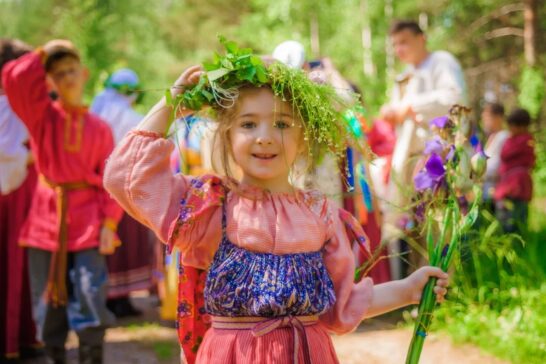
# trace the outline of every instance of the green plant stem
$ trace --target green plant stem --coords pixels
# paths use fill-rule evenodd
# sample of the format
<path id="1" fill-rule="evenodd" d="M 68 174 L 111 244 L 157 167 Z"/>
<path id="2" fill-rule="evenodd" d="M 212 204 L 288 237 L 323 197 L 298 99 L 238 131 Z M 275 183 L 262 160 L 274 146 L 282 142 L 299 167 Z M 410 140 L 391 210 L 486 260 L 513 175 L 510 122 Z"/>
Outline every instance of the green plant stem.
<path id="1" fill-rule="evenodd" d="M 434 309 L 436 305 L 436 299 L 433 288 L 436 284 L 436 278 L 431 278 L 424 288 L 418 311 L 418 317 L 414 329 L 414 331 L 406 359 L 406 364 L 418 364 L 428 330 L 431 322 Z"/>

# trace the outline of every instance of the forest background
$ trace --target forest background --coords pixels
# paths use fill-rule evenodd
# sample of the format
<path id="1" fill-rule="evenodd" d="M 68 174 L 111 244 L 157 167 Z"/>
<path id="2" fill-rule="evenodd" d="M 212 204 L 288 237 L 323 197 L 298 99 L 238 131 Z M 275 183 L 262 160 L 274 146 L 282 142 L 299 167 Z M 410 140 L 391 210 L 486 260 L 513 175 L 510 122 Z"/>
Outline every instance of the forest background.
<path id="1" fill-rule="evenodd" d="M 546 33 L 546 2 L 542 0 L 376 0 L 275 0 L 206 0 L 0 0 L 0 36 L 18 38 L 34 46 L 38 46 L 53 38 L 71 39 L 80 50 L 91 75 L 86 91 L 87 102 L 100 90 L 109 73 L 120 67 L 130 67 L 139 74 L 145 96 L 138 107 L 143 113 L 164 93 L 185 67 L 204 61 L 220 46 L 217 39 L 218 33 L 262 54 L 271 53 L 277 44 L 288 39 L 298 40 L 305 45 L 309 60 L 329 56 L 342 75 L 360 87 L 370 120 L 388 97 L 389 87 L 403 66 L 396 62 L 388 37 L 388 29 L 394 19 L 406 18 L 417 20 L 428 35 L 429 50 L 449 50 L 459 59 L 464 69 L 468 88 L 469 102 L 477 119 L 485 101 L 501 101 L 509 110 L 516 106 L 526 107 L 535 119 L 533 128 L 537 141 L 537 166 L 534 173 L 535 191 L 528 230 L 521 238 L 501 234 L 498 225 L 491 216 L 482 216 L 490 222 L 468 239 L 468 249 L 461 253 L 451 298 L 440 310 L 436 328 L 447 330 L 456 340 L 473 342 L 494 353 L 515 363 L 546 363 L 546 204 L 546 134 L 545 89 L 546 39 L 540 36 Z"/>

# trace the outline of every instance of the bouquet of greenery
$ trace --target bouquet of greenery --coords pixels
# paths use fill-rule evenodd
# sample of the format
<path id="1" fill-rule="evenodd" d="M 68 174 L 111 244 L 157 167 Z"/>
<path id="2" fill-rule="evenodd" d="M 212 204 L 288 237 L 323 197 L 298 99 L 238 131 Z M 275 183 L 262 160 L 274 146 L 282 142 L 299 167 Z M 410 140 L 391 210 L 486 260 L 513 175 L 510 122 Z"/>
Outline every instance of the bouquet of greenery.
<path id="1" fill-rule="evenodd" d="M 414 177 L 414 186 L 418 196 L 419 205 L 415 209 L 415 217 L 422 227 L 422 233 L 425 238 L 430 265 L 439 267 L 446 272 L 449 267 L 452 257 L 465 233 L 472 227 L 478 216 L 481 194 L 481 186 L 477 183 L 485 171 L 487 157 L 480 149 L 475 153 L 467 138 L 470 128 L 469 109 L 455 104 L 451 109 L 448 115 L 434 119 L 430 122 L 433 138 L 426 143 L 422 167 Z M 431 323 L 436 303 L 436 299 L 433 289 L 436 279 L 431 279 L 425 286 L 418 309 L 418 316 L 405 364 L 417 364 Z M 470 205 L 469 200 L 473 201 Z"/>

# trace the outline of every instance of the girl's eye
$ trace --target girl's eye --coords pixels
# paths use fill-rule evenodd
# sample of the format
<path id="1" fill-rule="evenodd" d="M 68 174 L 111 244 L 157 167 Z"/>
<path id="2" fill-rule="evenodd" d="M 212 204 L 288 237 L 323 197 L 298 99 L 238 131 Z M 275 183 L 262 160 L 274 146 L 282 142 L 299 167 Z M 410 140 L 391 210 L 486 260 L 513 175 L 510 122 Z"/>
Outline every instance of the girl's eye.
<path id="1" fill-rule="evenodd" d="M 240 125 L 242 128 L 249 129 L 254 128 L 256 125 L 256 123 L 252 121 L 245 121 L 240 124 Z"/>
<path id="2" fill-rule="evenodd" d="M 279 129 L 286 129 L 290 127 L 292 125 L 287 122 L 283 121 L 276 121 L 274 124 L 275 127 Z"/>

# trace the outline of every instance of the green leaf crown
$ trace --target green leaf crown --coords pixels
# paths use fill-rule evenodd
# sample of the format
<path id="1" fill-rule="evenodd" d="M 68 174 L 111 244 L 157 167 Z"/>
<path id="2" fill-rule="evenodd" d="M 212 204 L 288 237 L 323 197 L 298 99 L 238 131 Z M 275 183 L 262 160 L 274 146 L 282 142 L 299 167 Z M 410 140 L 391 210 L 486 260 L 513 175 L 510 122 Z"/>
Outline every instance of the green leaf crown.
<path id="1" fill-rule="evenodd" d="M 236 43 L 219 36 L 221 42 L 225 49 L 225 54 L 221 55 L 216 52 L 212 61 L 203 63 L 203 67 L 205 71 L 195 86 L 188 88 L 171 101 L 175 106 L 198 111 L 206 106 L 210 106 L 214 112 L 222 108 L 230 108 L 235 104 L 240 88 L 249 86 L 260 87 L 270 87 L 275 95 L 291 103 L 295 113 L 300 117 L 304 127 L 304 139 L 307 144 L 311 169 L 325 152 L 330 152 L 339 157 L 343 157 L 347 144 L 354 136 L 343 116 L 344 111 L 351 106 L 338 95 L 332 86 L 314 83 L 303 70 L 290 68 L 278 61 L 266 66 L 260 56 L 255 55 L 250 48 L 239 48 Z"/>

